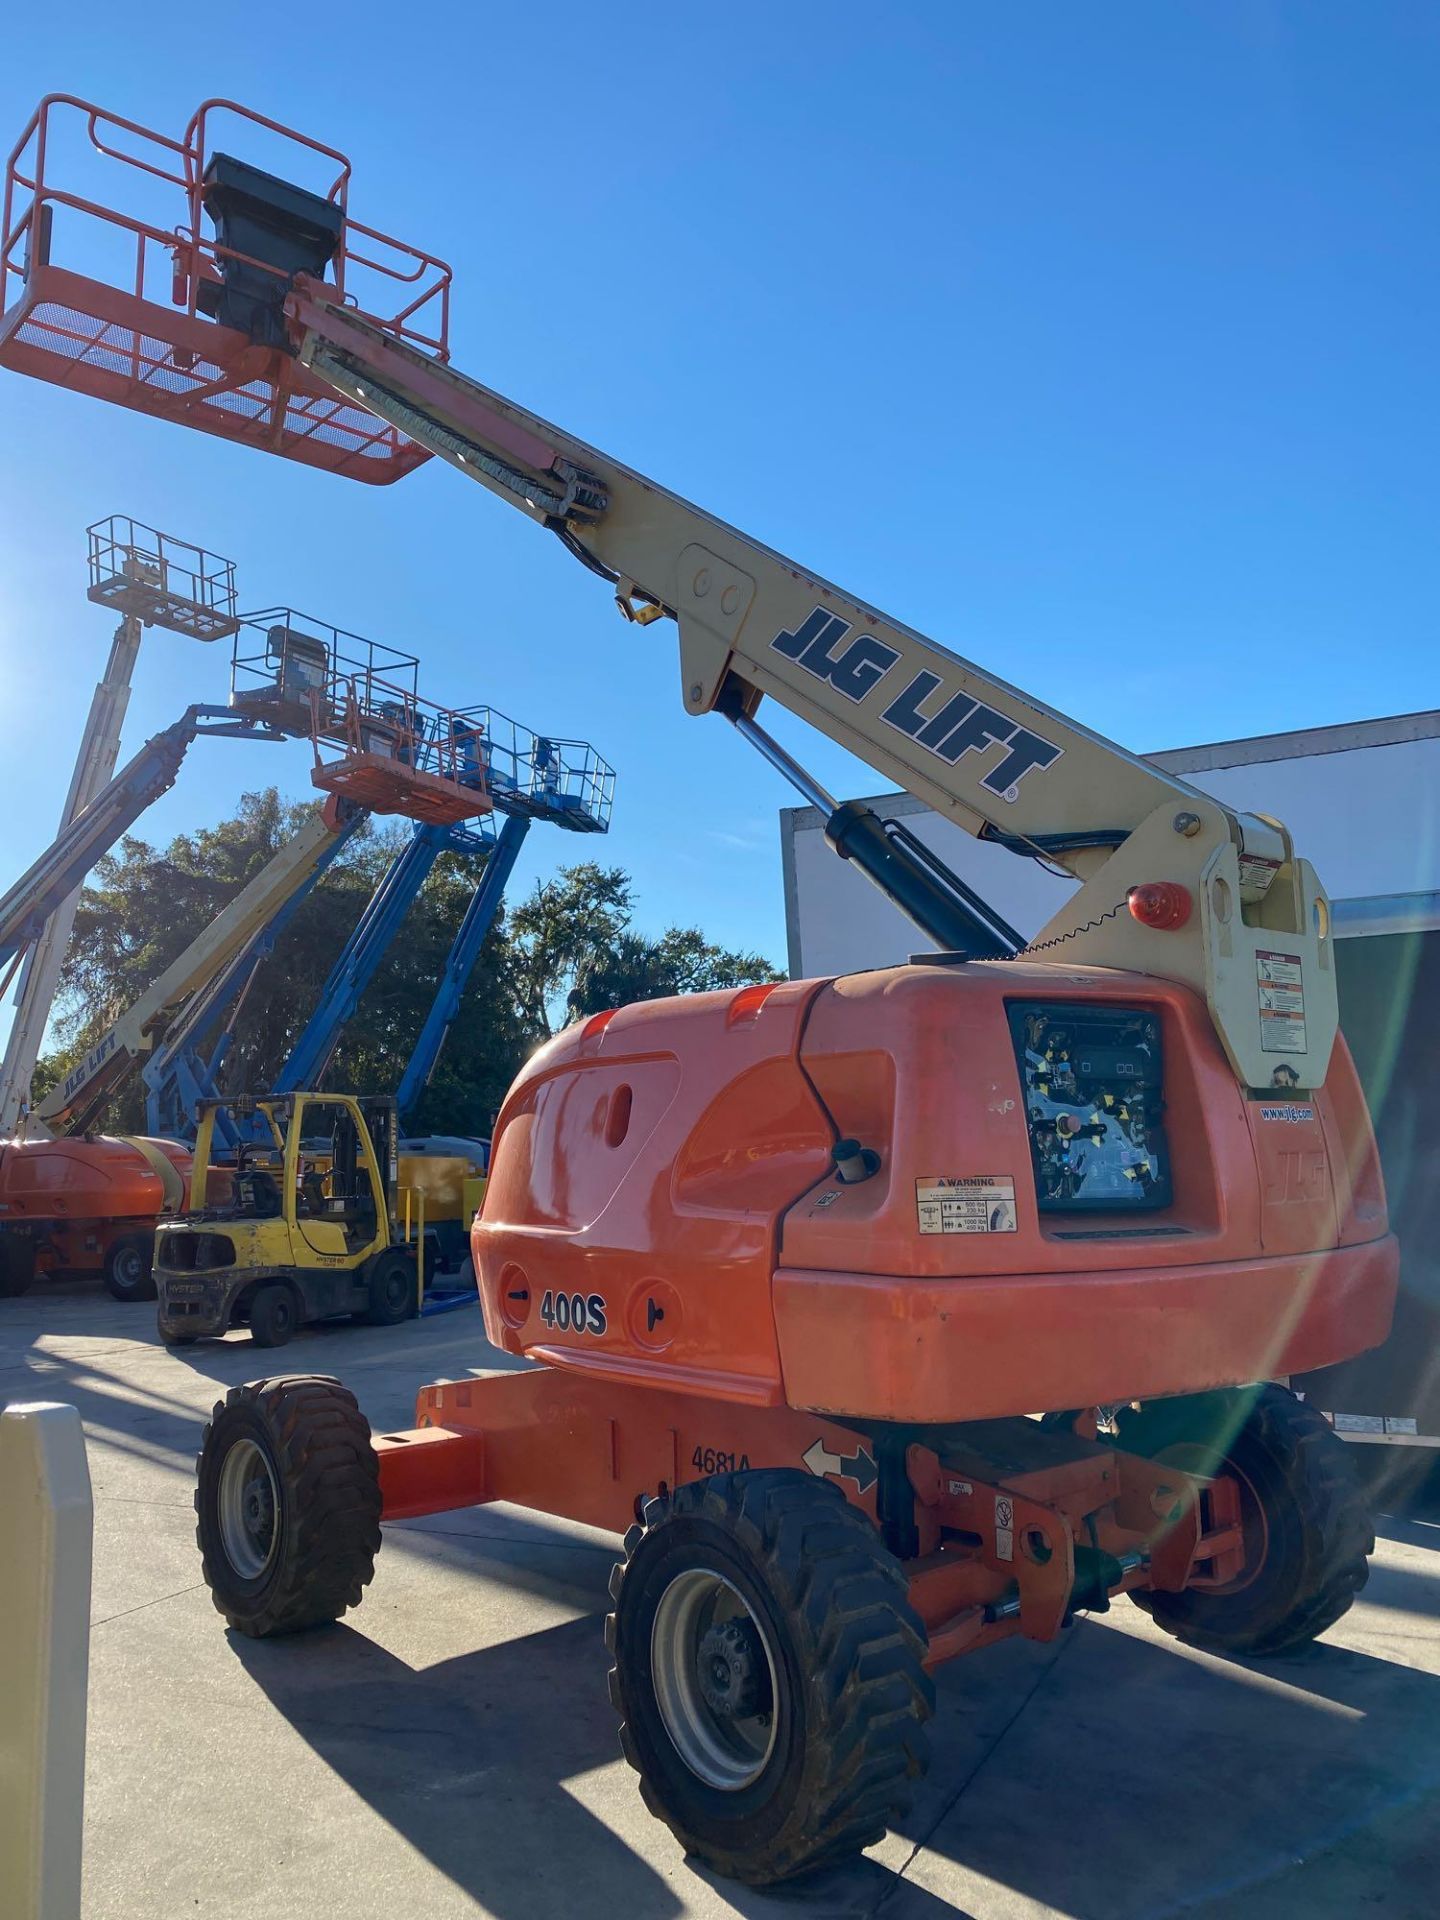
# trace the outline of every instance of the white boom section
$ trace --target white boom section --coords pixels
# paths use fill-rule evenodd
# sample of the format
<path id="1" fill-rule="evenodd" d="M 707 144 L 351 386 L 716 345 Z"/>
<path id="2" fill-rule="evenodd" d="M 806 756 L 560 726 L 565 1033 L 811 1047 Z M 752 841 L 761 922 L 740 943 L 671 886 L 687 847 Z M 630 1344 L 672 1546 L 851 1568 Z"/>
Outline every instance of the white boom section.
<path id="1" fill-rule="evenodd" d="M 678 623 L 683 701 L 690 713 L 753 708 L 768 694 L 970 833 L 998 835 L 1020 851 L 1044 853 L 1085 883 L 1026 952 L 1065 965 L 1118 966 L 1189 983 L 1204 994 L 1237 1074 L 1255 1092 L 1321 1084 L 1338 1025 L 1327 904 L 1314 874 L 1277 822 L 1237 814 L 849 594 L 327 298 L 302 279 L 285 306 L 302 361 L 319 377 L 557 534 L 575 555 L 612 582 L 621 612 L 642 624 L 666 614 Z M 1163 879 L 1187 886 L 1196 904 L 1187 925 L 1165 932 L 1141 925 L 1126 909 L 1130 888 Z M 933 450 L 926 449 L 925 484 L 934 484 Z"/>
<path id="2" fill-rule="evenodd" d="M 117 1021 L 76 1067 L 33 1109 L 32 1122 L 36 1134 L 67 1133 L 157 1045 L 185 1005 L 232 962 L 296 892 L 306 884 L 345 828 L 334 826 L 319 814 L 305 823 L 133 1005 Z"/>
<path id="3" fill-rule="evenodd" d="M 24 960 L 15 996 L 16 1010 L 0 1071 L 0 1139 L 12 1136 L 28 1106 L 32 1079 L 53 1004 L 81 890 L 78 886 L 49 917 L 42 933 Z M 143 630 L 141 619 L 127 614 L 115 632 L 104 676 L 96 687 L 60 823 L 63 832 L 113 778 Z"/>

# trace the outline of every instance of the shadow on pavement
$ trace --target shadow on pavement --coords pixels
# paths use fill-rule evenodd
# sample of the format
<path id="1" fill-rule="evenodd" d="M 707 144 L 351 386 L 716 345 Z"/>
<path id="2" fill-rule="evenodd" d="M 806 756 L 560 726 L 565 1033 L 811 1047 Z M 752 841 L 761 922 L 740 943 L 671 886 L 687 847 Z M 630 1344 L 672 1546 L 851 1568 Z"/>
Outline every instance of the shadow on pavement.
<path id="1" fill-rule="evenodd" d="M 942 1672 L 932 1771 L 886 1852 L 895 1866 L 870 1858 L 772 1893 L 713 1882 L 730 1907 L 754 1920 L 773 1915 L 919 1920 L 964 1914 L 947 1898 L 956 1869 L 1075 1920 L 1151 1920 L 1258 1886 L 1385 1818 L 1428 1819 L 1425 1802 L 1440 1797 L 1440 1678 L 1323 1641 L 1300 1655 L 1260 1665 L 1200 1656 L 1135 1630 L 1084 1622 L 1057 1649 L 1012 1642 Z M 471 1518 L 486 1531 L 436 1530 L 427 1521 L 386 1529 L 386 1552 L 420 1556 L 480 1582 L 593 1609 L 589 1616 L 414 1670 L 350 1628 L 264 1644 L 234 1639 L 235 1653 L 278 1710 L 375 1810 L 488 1910 L 502 1917 L 614 1912 L 642 1920 L 678 1912 L 677 1896 L 636 1851 L 588 1811 L 566 1784 L 617 1759 L 600 1626 L 612 1546 L 564 1535 L 542 1519 L 502 1507 Z M 567 1864 L 585 1861 L 585 1898 L 578 1906 Z M 1387 1910 L 1409 1914 L 1398 1886 Z"/>
<path id="2" fill-rule="evenodd" d="M 615 1761 L 618 1749 L 597 1617 L 586 1617 L 415 1671 L 350 1627 L 262 1644 L 231 1635 L 233 1650 L 266 1696 L 325 1762 L 410 1844 L 499 1920 L 547 1920 L 560 1915 L 624 1915 L 626 1920 L 670 1920 L 689 1904 L 640 1853 L 597 1818 L 565 1784 Z M 872 1915 L 896 1886 L 896 1875 L 869 1860 L 773 1895 L 712 1881 L 727 1903 L 741 1914 Z M 897 1914 L 957 1916 L 952 1905 L 922 1893 Z"/>
<path id="3" fill-rule="evenodd" d="M 1440 1623 L 1440 1555 L 1434 1563 L 1418 1566 L 1372 1565 L 1370 1575 L 1361 1597 L 1364 1603 L 1423 1616 L 1433 1624 Z M 1440 1549 L 1440 1533 L 1433 1544 Z"/>
<path id="4" fill-rule="evenodd" d="M 259 1349 L 243 1333 L 178 1349 L 165 1349 L 156 1329 L 153 1304 L 118 1304 L 81 1282 L 55 1283 L 0 1306 L 0 1402 L 33 1399 L 59 1400 L 78 1407 L 91 1440 L 125 1455 L 190 1472 L 209 1407 L 232 1385 L 267 1375 L 304 1372 L 331 1373 L 353 1388 L 377 1432 L 412 1425 L 416 1391 L 439 1374 L 507 1370 L 528 1364 L 488 1345 L 478 1313 L 465 1310 L 382 1329 L 335 1322 L 304 1329 L 282 1349 Z"/>
<path id="5" fill-rule="evenodd" d="M 1026 1706 L 925 1827 L 906 1827 L 930 1854 L 962 1862 L 969 1871 L 1074 1920 L 1159 1920 L 1256 1887 L 1399 1811 L 1418 1837 L 1430 1828 L 1440 1791 L 1440 1683 L 1435 1675 L 1323 1641 L 1290 1658 L 1254 1664 L 1199 1655 L 1152 1637 L 1150 1631 L 1083 1622 L 1045 1673 Z M 965 1688 L 990 1685 L 979 1661 L 945 1670 L 935 1743 L 940 1760 L 925 1797 L 943 1787 L 955 1719 L 976 1707 Z M 1387 1913 L 1416 1917 L 1435 1912 L 1433 1890 L 1405 1889 L 1399 1867 L 1384 1896 Z M 1250 1909 L 1270 1920 L 1284 1910 L 1266 1898 Z M 911 1871 L 922 1883 L 929 1877 L 923 1853 Z M 1044 1650 L 1015 1647 L 1027 1666 Z"/>
<path id="6" fill-rule="evenodd" d="M 624 1914 L 632 1920 L 667 1920 L 681 1905 L 659 1875 L 599 1822 L 562 1783 L 614 1759 L 614 1728 L 602 1674 L 595 1684 L 598 1633 L 594 1619 L 581 1619 L 416 1671 L 349 1627 L 260 1644 L 232 1634 L 234 1652 L 269 1699 L 324 1760 L 391 1826 L 491 1914 L 513 1920 L 556 1914 Z"/>
<path id="7" fill-rule="evenodd" d="M 615 1544 L 569 1536 L 540 1516 L 500 1507 L 470 1517 L 486 1531 L 448 1532 L 422 1520 L 386 1528 L 384 1553 L 401 1552 L 531 1596 L 588 1607 L 586 1616 L 415 1670 L 349 1626 L 262 1643 L 229 1634 L 231 1649 L 269 1700 L 328 1765 L 412 1845 L 499 1920 L 546 1920 L 571 1913 L 665 1920 L 688 1905 L 635 1849 L 596 1818 L 566 1783 L 618 1761 L 619 1749 L 601 1629 Z M 967 1920 L 951 1903 L 904 1885 L 885 1865 L 869 1859 L 796 1882 L 779 1893 L 742 1888 L 693 1868 L 738 1914 L 840 1920 L 883 1912 L 895 1920 Z M 634 1819 L 644 1833 L 651 1822 L 627 1773 L 622 1791 L 634 1791 Z"/>

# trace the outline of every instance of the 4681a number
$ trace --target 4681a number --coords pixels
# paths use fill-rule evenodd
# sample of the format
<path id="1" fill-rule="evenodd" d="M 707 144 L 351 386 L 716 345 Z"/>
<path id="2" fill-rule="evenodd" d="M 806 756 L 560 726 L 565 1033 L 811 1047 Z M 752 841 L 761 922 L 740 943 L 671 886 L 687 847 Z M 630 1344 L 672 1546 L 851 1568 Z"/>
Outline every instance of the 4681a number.
<path id="1" fill-rule="evenodd" d="M 737 1456 L 736 1452 L 697 1447 L 692 1455 L 691 1464 L 697 1471 L 707 1476 L 722 1472 L 748 1471 L 750 1467 L 748 1455 L 742 1453 Z"/>
<path id="2" fill-rule="evenodd" d="M 606 1301 L 598 1294 L 584 1295 L 546 1290 L 541 1303 L 539 1316 L 546 1327 L 566 1332 L 595 1335 L 604 1335 L 607 1324 Z"/>

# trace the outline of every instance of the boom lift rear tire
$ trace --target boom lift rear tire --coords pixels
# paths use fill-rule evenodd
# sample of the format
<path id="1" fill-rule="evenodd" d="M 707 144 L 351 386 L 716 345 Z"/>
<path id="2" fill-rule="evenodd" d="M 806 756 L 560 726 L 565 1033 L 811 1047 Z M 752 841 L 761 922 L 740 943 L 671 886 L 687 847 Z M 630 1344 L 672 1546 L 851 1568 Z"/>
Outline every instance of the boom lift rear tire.
<path id="1" fill-rule="evenodd" d="M 416 1309 L 416 1270 L 414 1262 L 403 1252 L 392 1250 L 378 1255 L 372 1264 L 368 1278 L 369 1304 L 361 1316 L 367 1324 L 385 1326 L 398 1324 L 413 1315 Z"/>
<path id="2" fill-rule="evenodd" d="M 196 1536 L 213 1602 L 232 1628 L 251 1637 L 272 1637 L 336 1619 L 359 1602 L 372 1576 L 380 1539 L 381 1495 L 371 1430 L 353 1395 L 331 1377 L 300 1375 L 261 1380 L 232 1388 L 214 1408 L 197 1457 Z"/>
<path id="3" fill-rule="evenodd" d="M 249 1321 L 252 1343 L 259 1348 L 273 1348 L 287 1344 L 293 1335 L 298 1321 L 295 1298 L 288 1287 L 279 1281 L 260 1286 L 250 1302 Z"/>
<path id="4" fill-rule="evenodd" d="M 35 1273 L 36 1253 L 34 1241 L 27 1235 L 0 1231 L 0 1297 L 17 1297 L 27 1291 L 33 1281 Z"/>
<path id="5" fill-rule="evenodd" d="M 113 1298 L 126 1303 L 157 1298 L 157 1287 L 153 1275 L 153 1236 L 134 1234 L 115 1239 L 106 1251 L 103 1269 L 103 1284 Z"/>
<path id="6" fill-rule="evenodd" d="M 621 1714 L 620 1742 L 651 1812 L 667 1823 L 686 1849 L 719 1873 L 756 1885 L 772 1884 L 873 1844 L 909 1803 L 912 1783 L 929 1763 L 923 1723 L 933 1711 L 934 1689 L 923 1668 L 924 1628 L 906 1600 L 906 1579 L 872 1523 L 833 1486 L 797 1471 L 768 1469 L 715 1476 L 646 1503 L 643 1524 L 631 1528 L 610 1585 L 615 1607 L 606 1624 L 612 1702 Z"/>
<path id="7" fill-rule="evenodd" d="M 1246 1656 L 1282 1654 L 1309 1643 L 1341 1618 L 1367 1580 L 1374 1536 L 1354 1457 L 1320 1414 L 1282 1387 L 1268 1386 L 1166 1399 L 1120 1413 L 1118 1427 L 1121 1447 L 1206 1476 L 1228 1471 L 1239 1481 L 1247 1563 L 1239 1576 L 1222 1588 L 1189 1589 L 1177 1594 L 1135 1590 L 1130 1597 L 1164 1629 L 1186 1643 L 1216 1653 Z"/>

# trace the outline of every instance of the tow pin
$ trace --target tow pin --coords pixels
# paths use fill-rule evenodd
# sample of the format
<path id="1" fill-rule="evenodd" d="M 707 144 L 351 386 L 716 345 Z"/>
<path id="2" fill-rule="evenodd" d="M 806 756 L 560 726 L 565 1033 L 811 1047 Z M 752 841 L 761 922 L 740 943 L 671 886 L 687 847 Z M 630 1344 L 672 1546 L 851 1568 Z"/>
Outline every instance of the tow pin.
<path id="1" fill-rule="evenodd" d="M 832 1158 L 836 1173 L 842 1182 L 850 1184 L 861 1182 L 873 1176 L 880 1168 L 880 1156 L 875 1150 L 865 1147 L 856 1139 L 847 1137 L 836 1142 L 832 1148 Z"/>

